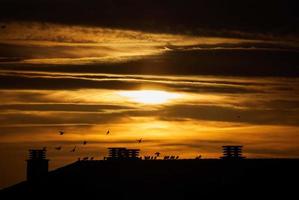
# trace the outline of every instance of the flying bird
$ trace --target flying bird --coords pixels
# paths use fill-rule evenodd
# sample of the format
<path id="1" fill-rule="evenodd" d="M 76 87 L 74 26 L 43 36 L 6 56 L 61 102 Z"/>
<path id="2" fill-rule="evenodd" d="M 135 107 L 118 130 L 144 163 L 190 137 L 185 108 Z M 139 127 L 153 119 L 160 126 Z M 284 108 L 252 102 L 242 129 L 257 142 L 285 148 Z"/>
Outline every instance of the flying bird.
<path id="1" fill-rule="evenodd" d="M 62 147 L 60 146 L 58 147 L 56 147 L 55 150 L 59 150 L 58 151 L 62 149 Z"/>
<path id="2" fill-rule="evenodd" d="M 87 143 L 87 141 L 83 141 L 83 145 L 86 145 Z"/>
<path id="3" fill-rule="evenodd" d="M 76 146 L 70 151 L 71 152 L 75 152 L 76 148 Z"/>
<path id="4" fill-rule="evenodd" d="M 62 130 L 60 130 L 59 133 L 60 135 L 64 135 L 65 132 Z"/>
<path id="5" fill-rule="evenodd" d="M 110 133 L 109 129 L 106 133 L 106 135 L 110 134 Z"/>
<path id="6" fill-rule="evenodd" d="M 142 141 L 142 138 L 136 141 L 139 143 L 143 142 Z"/>

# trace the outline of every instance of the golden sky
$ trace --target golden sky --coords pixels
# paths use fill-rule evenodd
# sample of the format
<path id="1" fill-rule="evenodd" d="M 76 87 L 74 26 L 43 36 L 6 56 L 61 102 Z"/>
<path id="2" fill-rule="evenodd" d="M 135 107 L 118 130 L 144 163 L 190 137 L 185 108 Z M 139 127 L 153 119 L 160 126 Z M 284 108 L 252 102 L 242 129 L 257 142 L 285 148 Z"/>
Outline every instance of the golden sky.
<path id="1" fill-rule="evenodd" d="M 299 98 L 299 79 L 291 76 L 297 52 L 295 44 L 288 41 L 253 39 L 255 40 L 226 37 L 213 37 L 178 34 L 167 34 L 128 30 L 32 22 L 10 22 L 5 29 L 0 31 L 0 94 L 1 100 L 0 111 L 0 156 L 8 161 L 0 164 L 0 187 L 9 185 L 24 178 L 27 149 L 47 147 L 51 170 L 75 161 L 78 157 L 91 156 L 101 160 L 106 155 L 106 147 L 119 147 L 140 148 L 143 156 L 161 152 L 161 156 L 170 155 L 178 155 L 182 158 L 193 158 L 201 154 L 204 158 L 217 158 L 221 156 L 221 146 L 232 144 L 244 145 L 244 155 L 251 158 L 272 157 L 299 157 L 299 117 L 298 112 Z M 277 66 L 284 64 L 285 76 L 281 76 Z M 69 151 L 75 146 L 79 147 L 75 153 Z M 65 130 L 64 136 L 59 135 L 58 130 Z M 11 168 L 16 168 L 17 173 L 11 174 Z M 54 149 L 59 146 L 63 146 L 61 152 Z M 142 138 L 142 144 L 135 141 Z M 81 143 L 86 140 L 87 146 Z M 108 129 L 110 134 L 106 135 Z"/>

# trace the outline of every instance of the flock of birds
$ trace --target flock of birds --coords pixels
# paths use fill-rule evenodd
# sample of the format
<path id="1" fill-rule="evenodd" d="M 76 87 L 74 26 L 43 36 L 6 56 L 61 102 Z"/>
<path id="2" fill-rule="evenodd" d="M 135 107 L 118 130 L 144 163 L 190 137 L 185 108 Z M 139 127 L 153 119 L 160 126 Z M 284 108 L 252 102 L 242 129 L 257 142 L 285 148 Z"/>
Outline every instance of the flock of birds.
<path id="1" fill-rule="evenodd" d="M 161 153 L 160 152 L 156 152 L 154 153 L 155 157 L 151 156 L 145 156 L 145 159 L 151 159 L 160 157 Z M 165 156 L 164 159 L 165 160 L 171 159 L 170 160 L 176 159 L 180 158 L 178 156 L 174 157 L 176 156 Z M 83 157 L 82 160 L 94 160 L 94 157 Z M 63 136 L 66 132 L 64 130 L 60 130 L 59 132 L 58 130 L 59 135 Z M 71 152 L 75 152 L 77 149 L 77 145 L 76 145 L 69 151 Z M 55 147 L 55 150 L 59 151 L 62 150 L 62 146 L 59 146 Z M 141 138 L 137 140 L 136 139 L 137 143 L 141 143 L 143 142 L 143 138 Z M 87 145 L 88 142 L 85 139 L 82 143 L 83 145 Z M 203 157 L 200 155 L 195 158 L 196 159 L 200 159 Z M 108 135 L 110 134 L 110 130 L 107 130 L 106 135 Z M 43 147 L 43 150 L 46 150 L 47 147 Z M 78 160 L 80 161 L 81 159 L 79 158 Z"/>
<path id="2" fill-rule="evenodd" d="M 64 130 L 60 130 L 59 132 L 58 130 L 59 135 L 61 136 L 65 135 L 66 132 Z M 71 152 L 75 152 L 77 149 L 77 145 L 76 145 L 69 151 Z M 62 150 L 62 146 L 59 146 L 55 147 L 55 150 L 59 151 Z M 143 142 L 143 138 L 141 138 L 137 140 L 137 143 L 141 143 Z M 87 145 L 88 141 L 85 140 L 83 141 L 82 142 L 83 145 Z M 110 135 L 111 134 L 109 129 L 108 131 L 107 129 L 106 135 Z M 43 150 L 46 150 L 47 148 L 48 147 L 43 147 Z"/>
<path id="3" fill-rule="evenodd" d="M 94 157 L 84 157 L 81 159 L 82 158 L 78 158 L 79 162 L 81 160 L 94 160 Z M 77 149 L 77 145 L 75 145 L 70 151 L 71 153 L 76 152 L 78 148 Z M 61 151 L 63 149 L 62 146 L 58 146 L 53 148 L 57 151 Z M 65 135 L 66 132 L 64 130 L 60 130 L 59 132 L 58 130 L 59 135 L 61 136 Z M 159 157 L 160 157 L 161 153 L 159 152 L 155 152 L 154 154 L 156 158 Z M 143 138 L 141 138 L 135 141 L 138 143 L 142 143 L 143 142 Z M 82 145 L 87 145 L 88 143 L 88 141 L 84 140 L 83 142 L 82 140 Z M 111 134 L 110 130 L 107 130 L 106 135 L 107 135 Z M 47 147 L 43 147 L 42 149 L 46 151 L 47 149 Z"/>

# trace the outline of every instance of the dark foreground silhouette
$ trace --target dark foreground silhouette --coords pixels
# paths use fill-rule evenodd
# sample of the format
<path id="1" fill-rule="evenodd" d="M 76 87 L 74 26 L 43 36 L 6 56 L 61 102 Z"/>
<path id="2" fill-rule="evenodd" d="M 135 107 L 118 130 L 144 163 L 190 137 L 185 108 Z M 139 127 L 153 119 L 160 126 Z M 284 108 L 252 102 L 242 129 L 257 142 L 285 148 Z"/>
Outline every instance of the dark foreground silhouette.
<path id="1" fill-rule="evenodd" d="M 249 196 L 254 197 L 259 197 L 263 195 L 270 197 L 280 195 L 288 195 L 296 192 L 299 175 L 299 160 L 295 159 L 251 159 L 233 160 L 211 159 L 202 159 L 198 160 L 100 160 L 102 161 L 92 160 L 79 161 L 48 173 L 42 177 L 20 183 L 16 185 L 1 191 L 1 195 L 8 195 L 37 196 L 41 197 L 54 195 L 81 196 L 91 196 L 100 199 L 150 199 L 163 197 L 166 199 L 202 199 L 199 197 L 226 196 L 231 197 L 236 196 L 242 199 Z"/>

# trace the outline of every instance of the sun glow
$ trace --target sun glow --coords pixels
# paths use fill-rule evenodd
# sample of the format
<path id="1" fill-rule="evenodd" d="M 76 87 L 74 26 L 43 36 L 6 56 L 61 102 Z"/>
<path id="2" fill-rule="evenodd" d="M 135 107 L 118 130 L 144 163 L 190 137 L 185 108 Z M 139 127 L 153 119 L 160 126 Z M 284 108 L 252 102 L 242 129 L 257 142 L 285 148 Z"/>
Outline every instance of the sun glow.
<path id="1" fill-rule="evenodd" d="M 120 95 L 127 98 L 131 101 L 132 101 L 145 104 L 163 104 L 175 99 L 179 98 L 181 95 L 174 93 L 164 91 L 154 90 L 142 90 L 138 91 L 125 91 L 119 92 L 119 96 Z"/>

